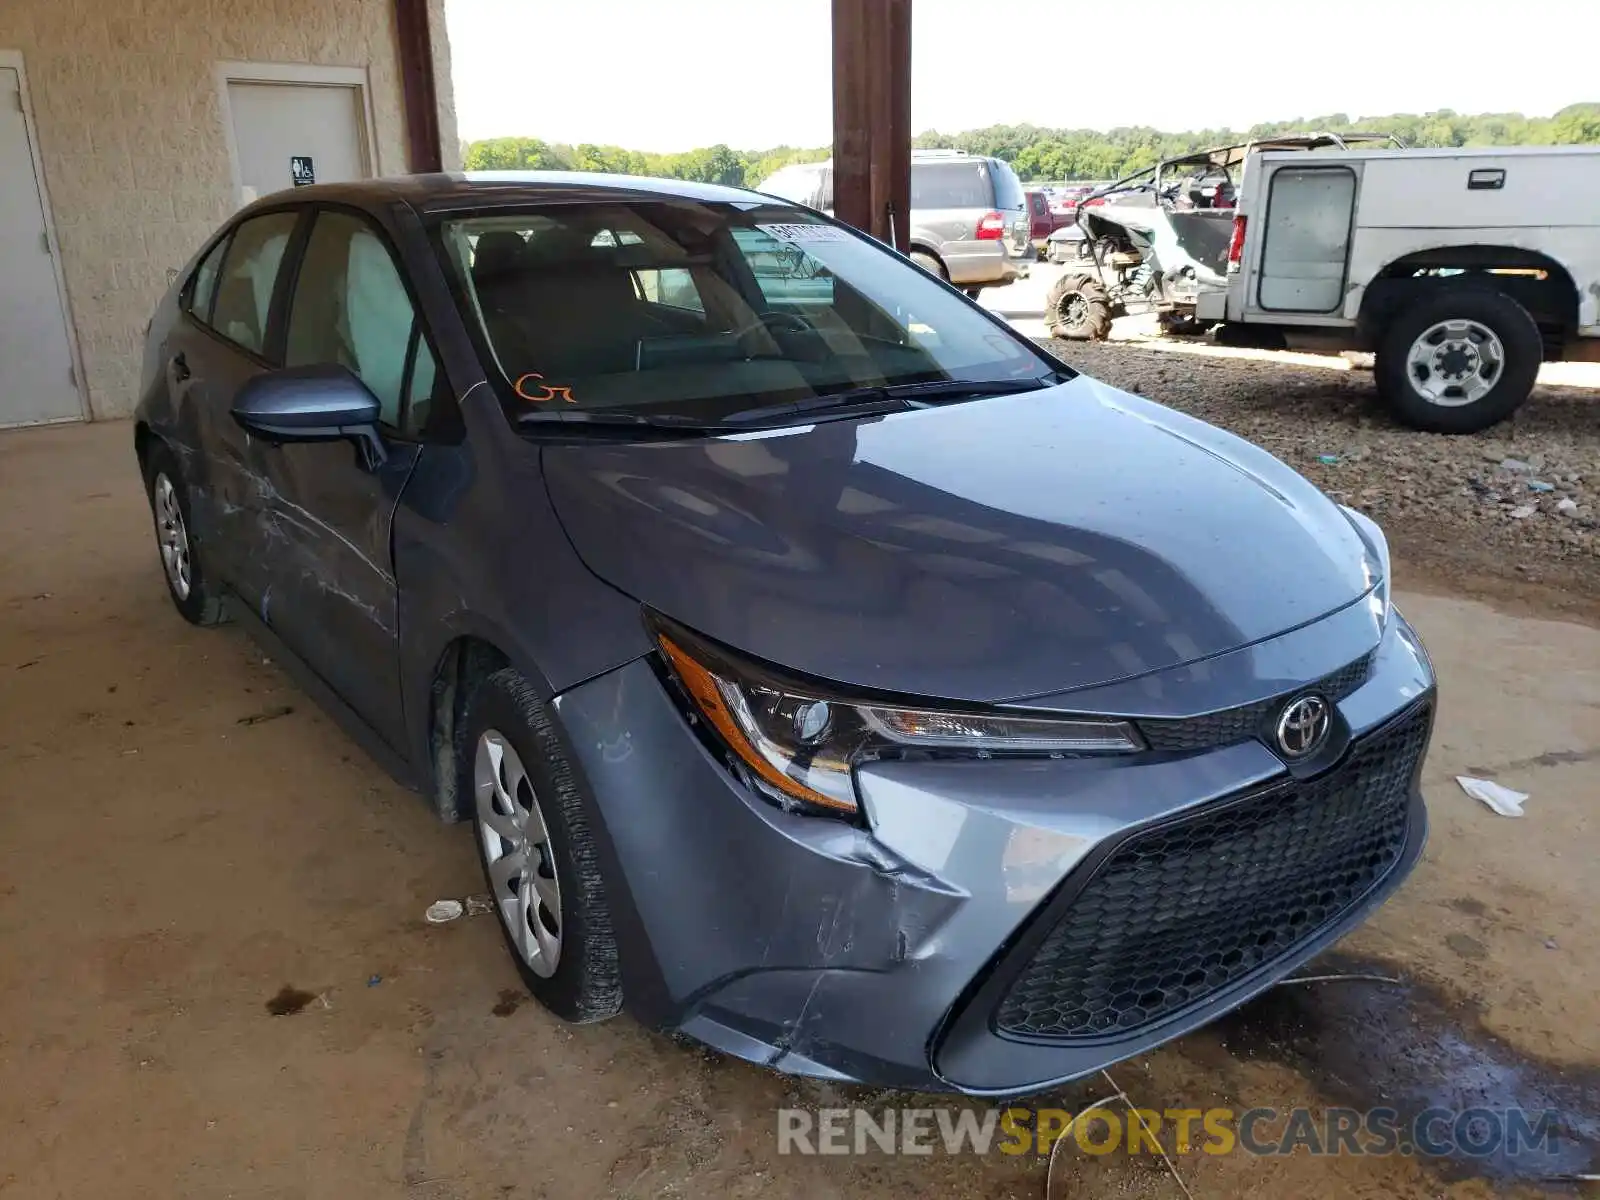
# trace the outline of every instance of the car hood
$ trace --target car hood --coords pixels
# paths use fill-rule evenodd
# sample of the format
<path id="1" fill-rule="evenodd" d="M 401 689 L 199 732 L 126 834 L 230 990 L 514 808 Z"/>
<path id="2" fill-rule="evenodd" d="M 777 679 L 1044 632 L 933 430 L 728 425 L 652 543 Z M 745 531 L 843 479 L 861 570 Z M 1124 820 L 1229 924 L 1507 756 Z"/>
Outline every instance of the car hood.
<path id="1" fill-rule="evenodd" d="M 1340 509 L 1291 469 L 1249 443 L 1141 398 L 1082 377 L 1046 390 L 870 418 L 700 440 L 546 445 L 542 455 L 552 502 L 578 553 L 596 575 L 652 608 L 739 651 L 828 681 L 910 695 L 987 702 L 1037 697 L 1152 672 L 1216 655 L 1313 621 L 1360 598 L 1377 582 L 1378 561 Z"/>

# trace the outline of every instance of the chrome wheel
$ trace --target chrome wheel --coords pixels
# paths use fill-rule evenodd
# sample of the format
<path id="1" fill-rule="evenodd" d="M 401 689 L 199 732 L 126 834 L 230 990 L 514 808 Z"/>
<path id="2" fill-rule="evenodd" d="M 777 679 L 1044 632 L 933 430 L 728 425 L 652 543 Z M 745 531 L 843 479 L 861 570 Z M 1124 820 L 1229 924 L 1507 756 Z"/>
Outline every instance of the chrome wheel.
<path id="1" fill-rule="evenodd" d="M 1415 390 L 1430 403 L 1446 407 L 1456 407 L 1472 403 L 1482 398 L 1500 381 L 1505 365 L 1505 352 L 1500 339 L 1491 328 L 1475 321 L 1461 319 L 1440 322 L 1432 326 L 1413 342 L 1407 360 L 1408 374 Z"/>
<path id="2" fill-rule="evenodd" d="M 515 749 L 501 733 L 489 728 L 478 739 L 474 769 L 476 815 L 493 898 L 512 941 L 523 961 L 536 975 L 546 978 L 555 973 L 561 953 L 561 897 L 546 825 L 533 784 Z"/>
<path id="3" fill-rule="evenodd" d="M 180 503 L 174 486 L 165 472 L 156 474 L 153 489 L 153 496 L 159 546 L 166 577 L 173 592 L 180 601 L 188 600 L 192 585 L 190 545 Z"/>

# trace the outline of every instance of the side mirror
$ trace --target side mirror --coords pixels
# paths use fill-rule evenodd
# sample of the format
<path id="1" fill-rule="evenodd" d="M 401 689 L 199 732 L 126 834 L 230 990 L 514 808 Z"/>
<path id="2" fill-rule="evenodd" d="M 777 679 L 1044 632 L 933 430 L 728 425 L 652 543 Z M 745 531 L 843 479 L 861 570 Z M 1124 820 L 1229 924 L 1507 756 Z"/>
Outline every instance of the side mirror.
<path id="1" fill-rule="evenodd" d="M 354 439 L 369 470 L 382 465 L 388 458 L 377 426 L 380 410 L 379 402 L 359 379 L 343 366 L 321 365 L 280 370 L 256 376 L 239 390 L 232 407 L 232 416 L 246 430 L 277 442 Z"/>

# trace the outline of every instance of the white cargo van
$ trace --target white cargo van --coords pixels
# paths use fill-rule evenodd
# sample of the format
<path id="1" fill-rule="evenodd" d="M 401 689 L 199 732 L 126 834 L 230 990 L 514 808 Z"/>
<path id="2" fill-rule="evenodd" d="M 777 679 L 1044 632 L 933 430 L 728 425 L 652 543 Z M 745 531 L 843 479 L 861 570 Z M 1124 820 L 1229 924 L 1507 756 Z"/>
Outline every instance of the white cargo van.
<path id="1" fill-rule="evenodd" d="M 1474 432 L 1505 418 L 1528 396 L 1542 360 L 1600 360 L 1600 147 L 1526 147 L 1522 148 L 1266 150 L 1249 155 L 1238 196 L 1225 287 L 1201 288 L 1195 314 L 1202 324 L 1221 322 L 1217 340 L 1230 344 L 1311 349 L 1376 351 L 1379 391 L 1401 421 L 1421 429 L 1450 433 Z"/>

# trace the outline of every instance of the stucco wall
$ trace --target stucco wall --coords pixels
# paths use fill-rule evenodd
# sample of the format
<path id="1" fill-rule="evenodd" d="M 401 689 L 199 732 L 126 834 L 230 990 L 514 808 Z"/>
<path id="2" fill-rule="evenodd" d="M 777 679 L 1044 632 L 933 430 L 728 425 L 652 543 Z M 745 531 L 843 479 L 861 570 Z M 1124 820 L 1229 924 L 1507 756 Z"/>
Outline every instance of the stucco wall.
<path id="1" fill-rule="evenodd" d="M 354 66 L 368 69 L 375 122 L 375 170 L 381 174 L 405 171 L 405 142 L 392 0 L 0 0 L 0 48 L 21 51 L 71 310 L 87 378 L 91 410 L 96 417 L 126 415 L 136 402 L 144 325 L 167 284 L 167 269 L 181 265 L 233 206 L 233 186 L 215 64 L 225 61 Z M 446 166 L 458 155 L 441 0 L 431 0 Z"/>

